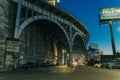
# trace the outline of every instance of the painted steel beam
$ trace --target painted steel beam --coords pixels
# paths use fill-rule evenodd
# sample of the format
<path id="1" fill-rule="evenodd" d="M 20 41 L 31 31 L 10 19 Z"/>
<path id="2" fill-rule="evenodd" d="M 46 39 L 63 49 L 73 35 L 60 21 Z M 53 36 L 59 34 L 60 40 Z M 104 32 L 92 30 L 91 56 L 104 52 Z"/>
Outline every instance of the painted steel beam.
<path id="1" fill-rule="evenodd" d="M 63 22 L 67 24 L 71 24 L 71 26 L 69 27 L 71 27 L 77 31 L 81 33 L 79 34 L 82 34 L 85 38 L 86 35 L 72 23 L 71 23 L 68 21 L 53 14 L 49 12 L 38 7 L 23 0 L 22 1 L 21 5 L 22 5 L 29 8 L 30 9 L 36 11 L 40 13 L 45 13 L 43 14 L 48 16 L 52 15 L 51 18 L 54 18 L 52 19 L 57 18 L 58 21 Z M 20 1 L 18 0 L 11 0 L 17 3 Z M 74 16 L 73 18 L 75 18 Z M 32 7 L 31 8 L 31 6 L 32 6 Z"/>

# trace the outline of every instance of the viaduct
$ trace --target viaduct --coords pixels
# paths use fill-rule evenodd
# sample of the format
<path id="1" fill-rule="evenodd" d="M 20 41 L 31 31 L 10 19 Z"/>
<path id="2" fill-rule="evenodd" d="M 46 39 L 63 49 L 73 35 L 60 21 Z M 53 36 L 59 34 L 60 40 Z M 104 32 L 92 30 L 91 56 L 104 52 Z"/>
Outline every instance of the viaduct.
<path id="1" fill-rule="evenodd" d="M 71 14 L 65 10 L 59 7 L 50 5 L 42 0 L 0 0 L 0 67 L 4 67 L 11 62 L 8 62 L 11 60 L 16 61 L 20 59 L 34 59 L 38 60 L 42 62 L 42 59 L 46 58 L 51 59 L 57 59 L 58 63 L 61 64 L 71 64 L 71 61 L 73 57 L 79 57 L 86 54 L 87 45 L 89 38 L 89 32 L 84 24 L 79 20 Z"/>

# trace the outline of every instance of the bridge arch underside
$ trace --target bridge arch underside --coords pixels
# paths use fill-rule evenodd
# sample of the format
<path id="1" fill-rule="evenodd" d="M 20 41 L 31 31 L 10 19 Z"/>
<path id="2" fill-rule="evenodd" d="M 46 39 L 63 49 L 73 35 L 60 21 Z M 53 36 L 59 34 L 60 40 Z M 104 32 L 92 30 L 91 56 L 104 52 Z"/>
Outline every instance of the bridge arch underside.
<path id="1" fill-rule="evenodd" d="M 80 35 L 76 35 L 74 39 L 73 43 L 72 56 L 74 57 L 78 57 L 84 55 L 86 50 L 85 47 L 84 42 L 81 36 Z"/>
<path id="2" fill-rule="evenodd" d="M 34 58 L 38 60 L 43 60 L 45 58 L 53 59 L 56 58 L 58 59 L 61 53 L 61 51 L 63 47 L 68 49 L 68 42 L 65 34 L 61 28 L 55 23 L 49 20 L 48 20 L 40 19 L 42 20 L 38 20 L 34 21 L 25 27 L 25 28 L 22 32 L 20 36 L 21 43 L 20 50 L 21 54 L 22 54 L 27 58 L 31 59 Z"/>

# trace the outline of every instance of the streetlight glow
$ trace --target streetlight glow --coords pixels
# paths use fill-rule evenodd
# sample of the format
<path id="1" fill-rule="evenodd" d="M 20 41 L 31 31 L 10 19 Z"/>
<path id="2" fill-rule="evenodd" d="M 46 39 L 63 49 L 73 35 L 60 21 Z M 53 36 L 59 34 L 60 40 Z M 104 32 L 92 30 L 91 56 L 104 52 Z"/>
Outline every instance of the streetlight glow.
<path id="1" fill-rule="evenodd" d="M 63 54 L 65 51 L 65 49 L 62 49 Z"/>

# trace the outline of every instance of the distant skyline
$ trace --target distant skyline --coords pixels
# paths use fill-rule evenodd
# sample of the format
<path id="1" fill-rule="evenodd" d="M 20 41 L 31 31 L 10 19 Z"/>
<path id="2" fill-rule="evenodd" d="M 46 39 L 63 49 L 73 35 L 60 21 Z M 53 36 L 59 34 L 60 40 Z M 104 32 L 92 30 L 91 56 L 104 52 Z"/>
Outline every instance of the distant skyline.
<path id="1" fill-rule="evenodd" d="M 120 0 L 60 0 L 60 2 L 56 5 L 59 6 L 62 8 L 63 8 L 69 12 L 74 16 L 80 20 L 86 27 L 88 30 L 90 34 L 90 39 L 88 45 L 88 47 L 90 43 L 94 43 L 98 44 L 99 48 L 99 49 L 103 50 L 103 51 L 105 55 L 109 55 L 113 54 L 112 52 L 112 48 L 110 35 L 110 31 L 109 26 L 108 24 L 102 25 L 100 25 L 99 20 L 99 9 L 101 8 L 116 7 L 120 6 Z M 113 29 L 115 41 L 116 51 L 120 51 L 120 35 L 119 37 L 120 33 L 120 22 L 115 22 L 117 23 L 113 23 Z"/>

